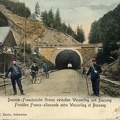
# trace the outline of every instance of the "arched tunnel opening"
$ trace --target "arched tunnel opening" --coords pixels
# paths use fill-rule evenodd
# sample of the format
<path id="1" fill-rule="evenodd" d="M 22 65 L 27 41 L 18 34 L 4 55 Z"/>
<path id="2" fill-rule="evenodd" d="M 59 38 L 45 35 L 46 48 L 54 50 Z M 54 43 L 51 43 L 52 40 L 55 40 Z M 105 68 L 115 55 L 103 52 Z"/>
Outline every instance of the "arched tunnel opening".
<path id="1" fill-rule="evenodd" d="M 68 69 L 66 68 L 78 69 L 80 66 L 80 56 L 77 54 L 78 53 L 72 50 L 65 50 L 61 52 L 57 55 L 55 62 L 55 64 L 57 69 Z"/>

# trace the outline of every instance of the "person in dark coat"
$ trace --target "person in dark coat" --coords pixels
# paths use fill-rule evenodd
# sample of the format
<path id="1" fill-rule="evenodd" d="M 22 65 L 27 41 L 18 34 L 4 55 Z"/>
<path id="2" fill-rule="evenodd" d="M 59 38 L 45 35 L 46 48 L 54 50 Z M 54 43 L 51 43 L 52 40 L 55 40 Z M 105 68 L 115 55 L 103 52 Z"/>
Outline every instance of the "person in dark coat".
<path id="1" fill-rule="evenodd" d="M 16 84 L 16 82 L 18 86 L 21 94 L 24 95 L 24 93 L 21 82 L 21 78 L 22 76 L 20 68 L 17 64 L 16 66 L 16 61 L 13 61 L 12 65 L 11 66 L 8 70 L 6 74 L 5 73 L 5 77 L 8 77 L 9 72 L 11 72 L 11 81 L 13 89 L 14 94 L 12 95 L 16 95 L 17 93 Z"/>
<path id="2" fill-rule="evenodd" d="M 31 67 L 31 73 L 32 79 L 32 83 L 35 83 L 36 81 L 36 75 L 38 72 L 38 67 L 36 63 L 37 62 L 34 62 Z"/>
<path id="3" fill-rule="evenodd" d="M 92 59 L 92 63 L 90 67 L 89 68 L 89 69 L 87 73 L 87 77 L 90 73 L 91 74 L 91 78 L 93 93 L 94 94 L 92 95 L 99 96 L 99 92 L 100 78 L 99 73 L 103 72 L 102 71 L 101 67 L 97 64 L 96 63 L 96 59 Z"/>
<path id="4" fill-rule="evenodd" d="M 49 72 L 49 67 L 47 63 L 44 63 L 43 68 L 43 72 L 45 72 L 46 78 L 49 78 L 49 74 L 48 70 Z"/>

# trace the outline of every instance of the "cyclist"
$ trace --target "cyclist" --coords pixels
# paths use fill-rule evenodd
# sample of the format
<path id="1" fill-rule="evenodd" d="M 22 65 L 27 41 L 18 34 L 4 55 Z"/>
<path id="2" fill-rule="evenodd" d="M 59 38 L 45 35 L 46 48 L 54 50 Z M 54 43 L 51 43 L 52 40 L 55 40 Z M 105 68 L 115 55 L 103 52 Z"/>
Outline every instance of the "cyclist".
<path id="1" fill-rule="evenodd" d="M 33 63 L 31 67 L 31 73 L 32 79 L 32 83 L 35 83 L 36 81 L 36 75 L 38 72 L 38 67 L 36 63 L 37 62 L 33 62 Z"/>

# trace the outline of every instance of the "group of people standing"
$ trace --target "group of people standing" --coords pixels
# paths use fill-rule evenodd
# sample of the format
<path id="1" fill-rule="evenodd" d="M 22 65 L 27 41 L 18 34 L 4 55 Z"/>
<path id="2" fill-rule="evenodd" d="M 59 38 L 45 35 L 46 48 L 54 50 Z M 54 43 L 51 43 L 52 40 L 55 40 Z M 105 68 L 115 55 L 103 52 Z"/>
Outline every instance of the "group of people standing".
<path id="1" fill-rule="evenodd" d="M 13 95 L 16 95 L 17 93 L 16 84 L 16 82 L 20 91 L 21 95 L 25 95 L 25 94 L 22 87 L 21 81 L 22 75 L 20 67 L 16 64 L 16 60 L 13 60 L 12 64 L 8 70 L 5 75 L 5 78 L 8 77 L 8 74 L 11 73 L 11 81 L 13 89 L 13 93 L 14 91 Z M 39 69 L 37 64 L 35 63 L 37 62 L 32 62 L 32 65 L 30 67 L 31 71 L 32 83 L 35 83 L 36 81 L 36 74 L 37 74 Z M 46 78 L 49 78 L 49 72 L 48 74 L 49 67 L 47 63 L 44 63 L 43 67 L 43 71 L 45 74 Z"/>
<path id="2" fill-rule="evenodd" d="M 92 85 L 93 95 L 98 96 L 99 96 L 99 89 L 100 79 L 100 75 L 99 75 L 102 71 L 101 67 L 96 63 L 96 59 L 92 59 L 92 63 L 89 68 L 88 70 L 88 72 L 84 66 L 82 69 L 82 76 L 88 76 L 89 74 L 91 75 L 91 79 Z M 17 93 L 16 84 L 16 82 L 18 86 L 21 94 L 24 95 L 24 92 L 22 87 L 21 80 L 22 74 L 20 68 L 16 63 L 16 61 L 13 61 L 12 65 L 11 66 L 8 70 L 6 74 L 5 73 L 5 77 L 7 77 L 10 71 L 11 73 L 11 81 L 13 89 L 14 95 L 18 94 Z M 33 62 L 30 68 L 31 70 L 31 75 L 33 80 L 32 83 L 35 83 L 36 81 L 36 74 L 37 74 L 39 69 L 36 63 L 37 62 Z M 43 72 L 45 72 L 46 78 L 49 78 L 49 74 L 48 72 L 49 68 L 47 63 L 44 63 L 43 68 Z"/>

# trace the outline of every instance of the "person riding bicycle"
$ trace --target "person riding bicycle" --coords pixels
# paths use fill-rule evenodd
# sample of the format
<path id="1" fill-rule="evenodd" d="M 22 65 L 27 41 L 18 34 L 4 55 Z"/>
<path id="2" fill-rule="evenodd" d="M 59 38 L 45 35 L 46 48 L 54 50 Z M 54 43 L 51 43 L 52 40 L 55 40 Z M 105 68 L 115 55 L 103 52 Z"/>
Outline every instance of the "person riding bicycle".
<path id="1" fill-rule="evenodd" d="M 38 72 L 38 67 L 36 63 L 37 62 L 34 62 L 31 67 L 31 73 L 32 79 L 32 83 L 35 83 L 36 81 L 36 75 Z"/>

